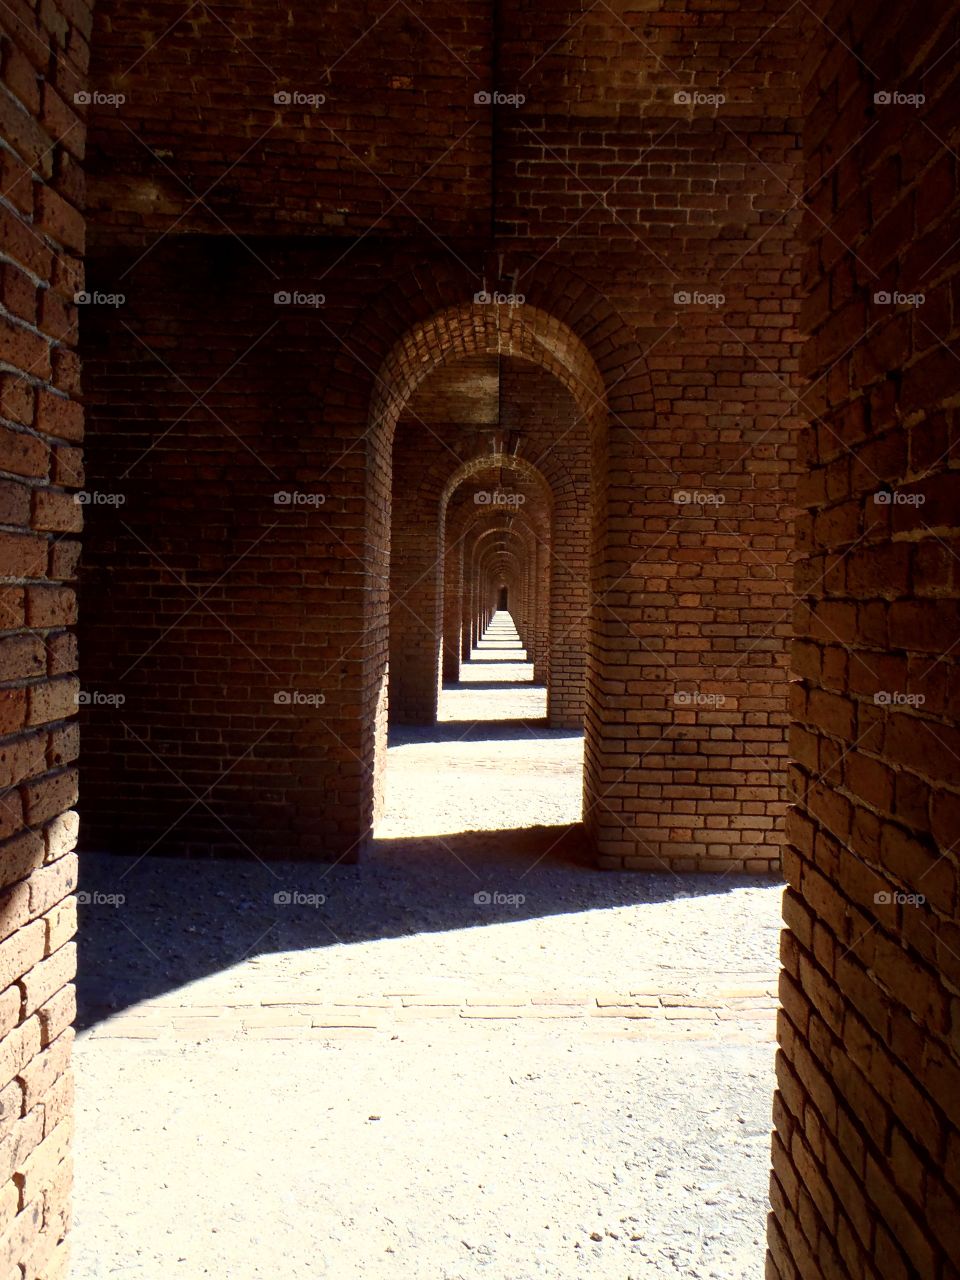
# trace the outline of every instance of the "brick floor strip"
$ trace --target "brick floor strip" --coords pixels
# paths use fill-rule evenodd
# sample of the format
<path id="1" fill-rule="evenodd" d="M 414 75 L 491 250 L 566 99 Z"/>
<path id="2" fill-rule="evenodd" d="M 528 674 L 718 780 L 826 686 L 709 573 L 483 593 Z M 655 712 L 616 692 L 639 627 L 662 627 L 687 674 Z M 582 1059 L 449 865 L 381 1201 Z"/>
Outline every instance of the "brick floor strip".
<path id="1" fill-rule="evenodd" d="M 257 1039 L 336 1038 L 340 1035 L 412 1032 L 418 1024 L 481 1024 L 560 1021 L 606 1036 L 637 1036 L 646 1040 L 688 1038 L 729 1043 L 753 1043 L 773 1041 L 777 1006 L 767 986 L 742 984 L 717 990 L 656 991 L 653 981 L 626 992 L 523 992 L 504 990 L 479 993 L 421 991 L 401 993 L 270 993 L 258 999 L 199 1005 L 179 1004 L 172 1000 L 155 999 L 123 1011 L 94 1026 L 87 1034 L 99 1038 L 157 1040 L 237 1037 Z M 675 974 L 667 983 L 676 986 Z"/>

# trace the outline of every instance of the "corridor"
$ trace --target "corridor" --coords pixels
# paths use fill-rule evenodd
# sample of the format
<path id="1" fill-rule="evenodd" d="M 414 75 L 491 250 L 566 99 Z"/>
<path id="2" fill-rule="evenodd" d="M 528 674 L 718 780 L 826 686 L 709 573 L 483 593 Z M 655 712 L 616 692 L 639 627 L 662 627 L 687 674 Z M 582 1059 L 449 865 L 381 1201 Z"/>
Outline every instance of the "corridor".
<path id="1" fill-rule="evenodd" d="M 509 613 L 497 613 L 461 668 L 459 682 L 447 683 L 440 694 L 438 722 L 435 726 L 395 726 L 391 733 L 387 764 L 386 811 L 374 833 L 379 840 L 540 827 L 563 829 L 581 820 L 583 736 L 578 730 L 549 730 L 545 724 L 546 688 L 532 684 L 533 671 Z"/>
<path id="2" fill-rule="evenodd" d="M 75 1280 L 117 1275 L 159 1280 L 173 1275 L 275 1279 L 277 1239 L 284 1240 L 283 1276 L 297 1280 L 472 1280 L 491 1275 L 520 1280 L 699 1278 L 757 1280 L 762 1276 L 780 887 L 740 876 L 635 875 L 590 869 L 578 830 L 582 738 L 537 724 L 530 673 L 509 619 L 497 617 L 463 672 L 462 684 L 444 689 L 438 726 L 395 731 L 388 762 L 388 809 L 365 867 L 233 863 L 229 894 L 218 862 L 180 863 L 174 889 L 167 860 L 89 857 L 86 867 L 80 1022 Z"/>
<path id="3" fill-rule="evenodd" d="M 234 1 L 8 0 L 0 5 L 0 1068 L 0 1280 L 324 1280 L 960 1280 L 960 241 L 960 2 L 906 6 L 882 0 L 398 0 Z"/>

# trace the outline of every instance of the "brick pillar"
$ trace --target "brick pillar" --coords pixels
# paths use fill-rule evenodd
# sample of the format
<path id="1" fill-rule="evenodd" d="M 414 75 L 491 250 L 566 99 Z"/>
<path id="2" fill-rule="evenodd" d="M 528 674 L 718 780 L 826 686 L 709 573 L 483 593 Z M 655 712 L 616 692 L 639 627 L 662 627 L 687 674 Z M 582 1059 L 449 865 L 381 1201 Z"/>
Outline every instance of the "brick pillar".
<path id="1" fill-rule="evenodd" d="M 550 647 L 548 693 L 548 721 L 551 728 L 582 728 L 586 692 L 585 679 L 587 620 L 590 608 L 589 557 L 589 522 L 586 509 L 578 507 L 572 511 L 565 505 L 554 518 L 554 539 L 550 563 Z"/>
<path id="2" fill-rule="evenodd" d="M 444 566 L 444 592 L 442 678 L 443 682 L 455 682 L 459 676 L 462 640 L 461 596 L 463 589 L 463 547 L 460 541 L 446 547 Z"/>
<path id="3" fill-rule="evenodd" d="M 72 1091 L 70 1060 L 74 1011 L 76 854 L 77 726 L 73 718 L 78 705 L 75 580 L 83 510 L 72 495 L 84 483 L 79 448 L 83 432 L 74 294 L 83 288 L 84 224 L 81 209 L 85 112 L 74 101 L 85 86 L 91 7 L 80 0 L 67 6 L 52 2 L 39 17 L 29 8 L 1 13 L 4 94 L 3 249 L 0 398 L 0 578 L 0 884 L 4 905 L 0 918 L 0 1141 L 4 1150 L 0 1252 L 5 1275 L 57 1279 L 67 1275 Z"/>
<path id="4" fill-rule="evenodd" d="M 535 601 L 531 659 L 533 663 L 534 683 L 546 685 L 549 680 L 549 649 L 551 614 L 550 605 L 550 546 L 538 539 L 533 551 L 536 563 L 535 568 Z"/>
<path id="5" fill-rule="evenodd" d="M 849 1 L 815 7 L 830 28 L 812 26 L 806 92 L 805 183 L 815 215 L 807 221 L 804 363 L 813 420 L 804 435 L 795 640 L 791 780 L 795 807 L 788 824 L 778 1069 L 767 1276 L 773 1280 L 819 1280 L 823 1277 L 955 1277 L 960 1256 L 960 931 L 957 924 L 960 732 L 957 726 L 960 510 L 957 500 L 956 406 L 960 401 L 960 265 L 955 246 L 958 225 L 955 6 L 864 6 Z"/>
<path id="6" fill-rule="evenodd" d="M 441 439 L 417 423 L 400 422 L 396 431 L 393 452 L 390 570 L 391 596 L 389 721 L 407 724 L 431 724 L 436 722 L 440 673 L 443 585 L 443 550 L 439 496 L 424 489 L 423 478 L 425 470 L 442 462 L 449 453 Z"/>

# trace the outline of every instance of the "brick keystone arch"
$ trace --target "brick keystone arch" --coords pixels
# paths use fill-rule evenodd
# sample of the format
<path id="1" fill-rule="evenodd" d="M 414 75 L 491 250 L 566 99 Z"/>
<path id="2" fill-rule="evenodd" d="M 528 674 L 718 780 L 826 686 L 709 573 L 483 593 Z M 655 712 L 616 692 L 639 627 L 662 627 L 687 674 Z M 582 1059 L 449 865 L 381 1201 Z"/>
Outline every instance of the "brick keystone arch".
<path id="1" fill-rule="evenodd" d="M 367 590 L 365 604 L 366 661 L 364 665 L 362 716 L 372 731 L 362 744 L 372 764 L 370 795 L 364 801 L 371 826 L 379 811 L 386 742 L 388 660 L 390 507 L 393 436 L 401 413 L 421 381 L 444 362 L 481 354 L 501 354 L 531 361 L 549 371 L 569 390 L 591 435 L 592 492 L 599 497 L 605 492 L 608 409 L 604 378 L 589 348 L 567 323 L 536 304 L 511 307 L 460 301 L 418 321 L 405 331 L 386 353 L 374 377 L 367 420 L 366 521 Z M 592 544 L 596 598 L 601 578 L 602 506 L 594 501 Z M 598 709 L 589 734 L 595 742 L 601 718 Z M 466 464 L 481 469 L 490 465 L 489 458 Z"/>
<path id="2" fill-rule="evenodd" d="M 526 303 L 508 314 L 471 303 L 481 278 L 464 265 L 429 260 L 389 283 L 343 338 L 324 390 L 322 411 L 325 433 L 343 447 L 328 483 L 342 490 L 353 533 L 332 549 L 344 559 L 342 581 L 343 642 L 330 652 L 345 690 L 354 691 L 356 713 L 336 726 L 350 759 L 356 762 L 343 795 L 341 858 L 356 859 L 370 833 L 381 798 L 381 778 L 376 765 L 384 759 L 388 673 L 390 454 L 397 410 L 406 394 L 443 361 L 492 349 L 553 369 L 566 388 L 578 388 L 574 404 L 591 426 L 589 547 L 576 575 L 588 585 L 589 609 L 574 609 L 560 639 L 588 656 L 585 675 L 576 680 L 580 701 L 575 723 L 584 723 L 586 704 L 593 703 L 595 752 L 586 758 L 589 833 L 600 853 L 608 839 L 622 845 L 623 819 L 608 810 L 627 807 L 621 795 L 608 794 L 612 768 L 622 768 L 626 735 L 620 710 L 604 708 L 615 686 L 603 681 L 604 664 L 620 661 L 633 604 L 609 608 L 604 594 L 636 571 L 637 549 L 623 520 L 607 525 L 607 503 L 627 504 L 636 501 L 637 486 L 663 485 L 663 463 L 642 442 L 654 429 L 653 386 L 640 334 L 594 285 L 571 269 L 513 252 L 507 266 L 524 274 Z M 495 257 L 488 265 L 488 279 L 498 279 Z"/>
<path id="3" fill-rule="evenodd" d="M 340 786 L 342 839 L 338 857 L 357 859 L 371 833 L 382 799 L 382 764 L 385 760 L 389 632 L 392 442 L 398 413 L 424 377 L 446 360 L 497 352 L 533 362 L 552 372 L 571 393 L 590 444 L 590 509 L 588 546 L 576 573 L 586 586 L 587 606 L 570 610 L 563 637 L 575 632 L 578 651 L 587 655 L 573 689 L 581 701 L 571 724 L 585 725 L 585 825 L 591 842 L 606 865 L 622 857 L 625 822 L 635 834 L 627 789 L 616 787 L 639 726 L 626 719 L 618 692 L 626 648 L 636 648 L 635 628 L 643 624 L 633 599 L 608 604 L 609 593 L 638 573 L 636 542 L 624 514 L 645 486 L 663 483 L 663 464 L 644 441 L 653 433 L 654 407 L 650 375 L 637 333 L 605 296 L 574 272 L 516 254 L 508 266 L 524 270 L 526 304 L 510 309 L 473 302 L 478 282 L 470 271 L 452 264 L 425 263 L 387 286 L 345 335 L 325 389 L 323 412 L 326 434 L 343 445 L 336 471 L 325 482 L 344 491 L 344 513 L 353 532 L 332 549 L 343 561 L 342 621 L 337 649 L 331 652 L 353 711 L 334 726 L 352 763 Z M 638 752 L 629 784 L 639 785 L 642 766 Z"/>
<path id="4" fill-rule="evenodd" d="M 516 471 L 539 486 L 548 504 L 552 507 L 554 499 L 553 489 L 543 469 L 520 455 L 497 450 L 487 453 L 479 454 L 462 463 L 449 477 L 441 495 L 441 518 L 445 517 L 449 501 L 458 487 L 486 471 L 505 469 Z"/>
<path id="5" fill-rule="evenodd" d="M 447 533 L 447 547 L 459 546 L 462 590 L 457 606 L 462 621 L 459 627 L 449 617 L 446 624 L 453 624 L 465 659 L 486 622 L 490 604 L 490 588 L 481 565 L 481 557 L 486 555 L 491 535 L 500 535 L 500 542 L 522 547 L 522 556 L 517 563 L 517 580 L 511 603 L 514 621 L 535 669 L 535 681 L 548 684 L 547 655 L 550 613 L 549 548 L 549 511 L 532 509 L 507 517 L 499 513 L 484 514 L 489 509 L 481 508 L 458 519 Z"/>
<path id="6" fill-rule="evenodd" d="M 538 307 L 525 305 L 513 307 L 474 303 L 452 307 L 413 327 L 397 342 L 380 367 L 370 409 L 370 424 L 388 431 L 390 440 L 398 417 L 423 378 L 441 364 L 464 356 L 502 354 L 526 359 L 552 372 L 569 390 L 586 418 L 599 429 L 606 422 L 604 381 L 590 352 L 570 327 Z"/>

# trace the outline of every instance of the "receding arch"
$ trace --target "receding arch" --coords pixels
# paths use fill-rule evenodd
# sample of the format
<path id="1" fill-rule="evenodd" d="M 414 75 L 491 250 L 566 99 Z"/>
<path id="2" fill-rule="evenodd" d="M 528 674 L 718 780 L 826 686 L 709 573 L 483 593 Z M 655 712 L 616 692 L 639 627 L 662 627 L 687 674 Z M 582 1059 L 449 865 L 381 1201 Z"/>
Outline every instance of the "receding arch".
<path id="1" fill-rule="evenodd" d="M 481 521 L 477 520 L 465 530 L 465 549 L 470 555 L 470 578 L 473 600 L 464 602 L 465 609 L 472 608 L 475 624 L 473 639 L 477 640 L 490 612 L 490 583 L 485 577 L 490 555 L 508 548 L 516 568 L 516 587 L 512 612 L 515 624 L 536 668 L 541 649 L 541 640 L 537 630 L 535 613 L 544 603 L 538 590 L 537 553 L 541 539 L 531 522 L 518 515 L 480 528 Z"/>
<path id="2" fill-rule="evenodd" d="M 386 743 L 385 686 L 388 668 L 389 521 L 393 438 L 398 420 L 413 393 L 431 371 L 452 360 L 480 354 L 498 354 L 522 358 L 547 370 L 567 388 L 589 433 L 593 504 L 590 546 L 584 562 L 590 564 L 591 595 L 586 614 L 593 614 L 601 583 L 603 544 L 602 501 L 607 489 L 606 460 L 608 409 L 604 378 L 588 347 L 569 325 L 537 305 L 501 306 L 463 301 L 416 322 L 389 348 L 374 377 L 367 424 L 367 485 L 365 544 L 368 559 L 366 617 L 368 669 L 364 679 L 367 713 L 372 719 L 375 766 L 370 811 L 371 822 L 376 816 Z M 589 753 L 603 719 L 598 702 L 587 730 Z M 489 465 L 488 457 L 467 462 L 465 475 Z M 595 629 L 587 625 L 588 638 Z"/>
<path id="3" fill-rule="evenodd" d="M 521 455 L 494 449 L 467 460 L 450 476 L 441 498 L 438 528 L 438 552 L 444 578 L 441 588 L 441 606 L 444 610 L 444 632 L 450 631 L 447 672 L 453 674 L 453 655 L 467 657 L 475 635 L 471 634 L 472 611 L 464 590 L 463 558 L 464 542 L 476 524 L 495 519 L 508 520 L 529 532 L 526 588 L 514 601 L 513 616 L 524 643 L 530 651 L 534 667 L 534 680 L 548 685 L 549 619 L 550 600 L 549 563 L 556 498 L 553 487 L 541 469 Z M 511 471 L 534 487 L 540 500 L 534 513 L 522 507 L 511 515 L 482 506 L 471 512 L 465 511 L 455 520 L 447 519 L 450 501 L 459 489 L 488 472 L 500 472 Z M 447 561 L 452 558 L 456 569 L 454 591 L 447 592 Z M 563 501 L 565 506 L 569 498 L 565 492 Z"/>

